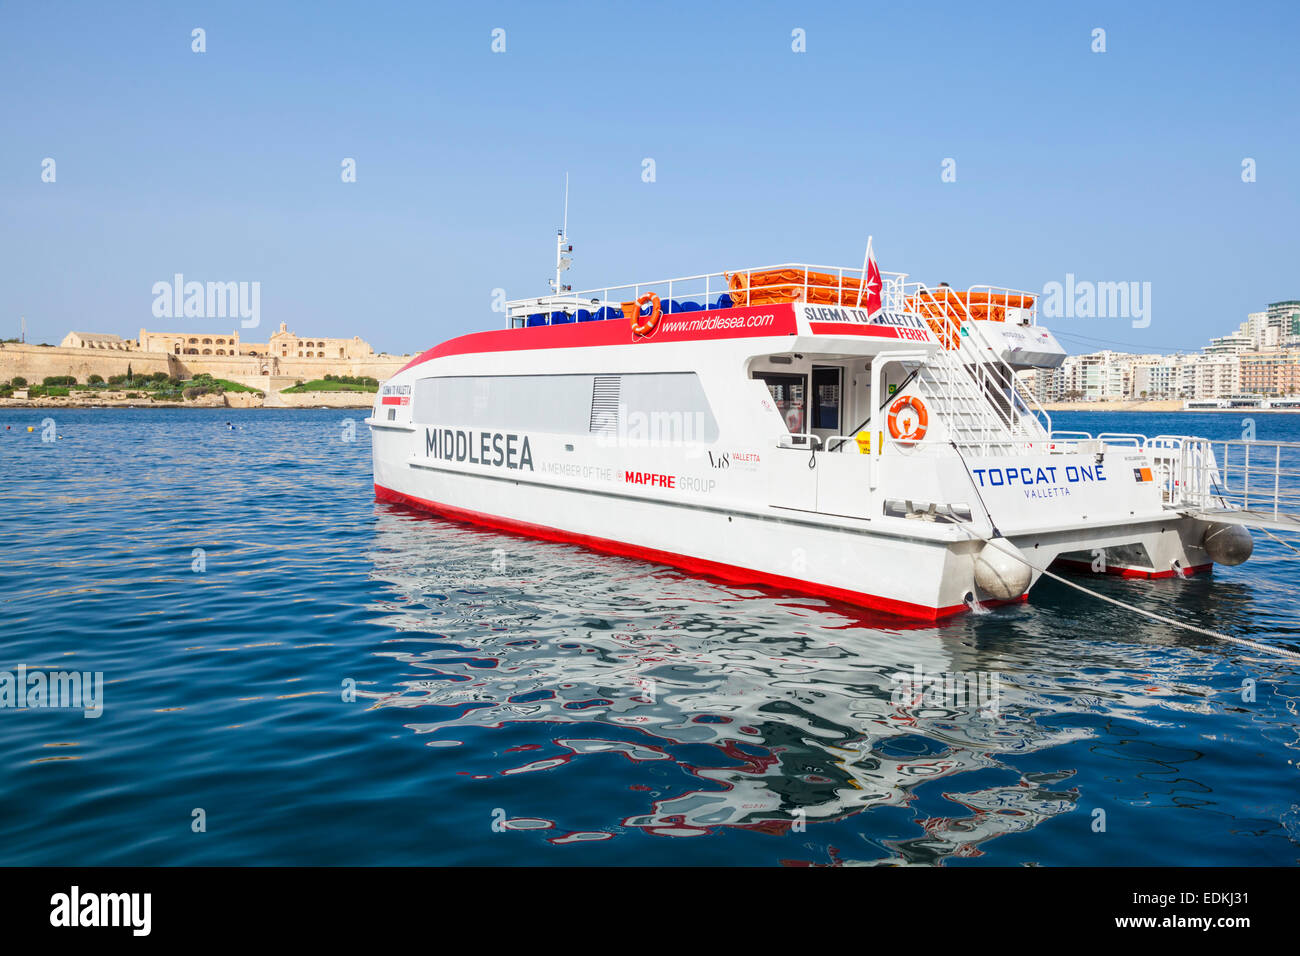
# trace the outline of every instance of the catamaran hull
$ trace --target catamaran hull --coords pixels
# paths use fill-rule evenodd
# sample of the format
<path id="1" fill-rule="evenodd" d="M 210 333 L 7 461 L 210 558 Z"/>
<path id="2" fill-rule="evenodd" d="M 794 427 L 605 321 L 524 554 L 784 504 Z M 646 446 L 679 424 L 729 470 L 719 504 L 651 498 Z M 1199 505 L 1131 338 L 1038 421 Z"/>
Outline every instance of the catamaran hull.
<path id="1" fill-rule="evenodd" d="M 1012 598 L 993 598 L 976 584 L 975 560 L 987 544 L 979 539 L 941 541 L 827 524 L 810 516 L 755 514 L 732 508 L 661 502 L 515 478 L 470 474 L 450 468 L 413 464 L 408 460 L 406 435 L 375 430 L 376 500 L 402 505 L 453 520 L 675 567 L 735 583 L 814 595 L 912 619 L 935 620 L 968 610 L 973 602 L 988 605 L 1024 600 L 1043 569 L 1059 557 L 1074 569 L 1149 578 L 1172 577 L 1209 569 L 1211 562 L 1197 543 L 1206 523 L 1177 518 L 1163 523 L 1023 534 L 1007 537 L 1031 569 L 1023 592 Z"/>
<path id="2" fill-rule="evenodd" d="M 404 481 L 389 479 L 397 488 L 375 481 L 375 499 L 415 508 L 450 519 L 547 540 L 578 544 L 598 551 L 653 562 L 736 583 L 814 595 L 909 618 L 934 620 L 967 610 L 974 596 L 973 560 L 982 543 L 941 544 L 906 538 L 884 538 L 859 532 L 722 510 L 683 508 L 645 502 L 606 499 L 567 489 L 516 484 L 505 490 L 484 479 L 445 472 L 439 475 Z M 632 527 L 646 529 L 641 534 L 628 534 Z"/>

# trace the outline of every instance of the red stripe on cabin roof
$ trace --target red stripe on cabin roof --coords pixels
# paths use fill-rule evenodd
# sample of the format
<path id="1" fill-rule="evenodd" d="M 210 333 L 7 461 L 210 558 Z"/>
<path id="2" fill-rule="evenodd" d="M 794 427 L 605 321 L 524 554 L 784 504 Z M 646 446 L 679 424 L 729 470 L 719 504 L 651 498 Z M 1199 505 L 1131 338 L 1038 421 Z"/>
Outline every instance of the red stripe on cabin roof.
<path id="1" fill-rule="evenodd" d="M 625 319 L 576 322 L 555 326 L 543 326 L 496 330 L 467 334 L 444 342 L 419 355 L 399 371 L 405 370 L 433 359 L 453 355 L 558 348 L 573 348 L 661 342 L 679 342 L 794 334 L 797 330 L 793 305 L 786 303 L 763 306 L 675 313 L 662 316 L 655 330 L 648 336 L 636 336 Z M 699 323 L 723 323 L 720 328 L 699 328 Z"/>

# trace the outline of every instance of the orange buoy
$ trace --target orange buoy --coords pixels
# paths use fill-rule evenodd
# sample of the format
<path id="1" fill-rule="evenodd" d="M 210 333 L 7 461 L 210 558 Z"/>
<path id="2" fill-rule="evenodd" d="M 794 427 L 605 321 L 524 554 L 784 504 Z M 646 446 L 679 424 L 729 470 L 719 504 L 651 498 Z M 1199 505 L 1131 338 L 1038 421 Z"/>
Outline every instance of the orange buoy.
<path id="1" fill-rule="evenodd" d="M 647 336 L 656 328 L 662 314 L 660 297 L 655 293 L 646 293 L 634 301 L 621 303 L 621 308 L 625 315 L 629 319 L 633 333 L 637 335 Z M 646 304 L 651 304 L 651 310 L 648 316 L 641 316 L 641 310 Z"/>
<path id="2" fill-rule="evenodd" d="M 919 441 L 926 435 L 928 420 L 928 411 L 923 401 L 917 396 L 905 396 L 899 398 L 890 406 L 887 421 L 890 434 L 896 440 L 908 442 Z M 909 426 L 899 422 L 899 415 L 909 408 L 914 412 L 916 420 Z"/>

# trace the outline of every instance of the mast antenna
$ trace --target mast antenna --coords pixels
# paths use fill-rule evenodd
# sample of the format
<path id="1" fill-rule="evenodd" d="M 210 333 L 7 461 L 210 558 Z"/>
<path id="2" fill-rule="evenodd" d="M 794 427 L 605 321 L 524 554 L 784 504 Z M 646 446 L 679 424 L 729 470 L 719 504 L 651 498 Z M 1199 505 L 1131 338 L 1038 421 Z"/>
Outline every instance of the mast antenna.
<path id="1" fill-rule="evenodd" d="M 565 193 L 563 226 L 557 235 L 556 264 L 555 278 L 551 282 L 553 292 L 558 295 L 571 290 L 571 287 L 562 283 L 562 273 L 570 268 L 572 264 L 572 244 L 568 241 L 567 230 L 567 220 L 569 193 L 569 175 L 566 171 L 565 180 Z"/>

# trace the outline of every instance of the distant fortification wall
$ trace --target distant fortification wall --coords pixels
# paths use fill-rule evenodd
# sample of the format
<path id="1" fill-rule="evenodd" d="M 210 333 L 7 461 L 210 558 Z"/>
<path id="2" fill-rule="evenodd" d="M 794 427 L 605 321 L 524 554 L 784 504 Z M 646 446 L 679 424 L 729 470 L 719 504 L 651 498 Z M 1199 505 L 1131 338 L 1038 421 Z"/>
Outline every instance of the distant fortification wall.
<path id="1" fill-rule="evenodd" d="M 97 374 L 106 379 L 111 375 L 126 374 L 129 366 L 133 374 L 165 372 L 169 375 L 179 375 L 179 363 L 165 353 L 135 352 L 39 346 L 26 344 L 4 343 L 0 345 L 0 382 L 11 380 L 14 376 L 22 376 L 32 384 L 38 384 L 47 376 L 75 376 L 79 382 L 86 382 L 90 375 Z"/>
<path id="2" fill-rule="evenodd" d="M 310 380 L 323 378 L 325 374 L 372 377 L 381 381 L 393 375 L 410 360 L 411 356 L 374 357 L 353 359 L 330 359 L 254 356 L 206 356 L 180 355 L 171 357 L 190 374 L 207 373 L 216 377 L 242 380 L 248 376 L 254 376 Z M 136 353 L 140 354 L 163 355 L 167 353 Z"/>
<path id="3" fill-rule="evenodd" d="M 84 384 L 93 373 L 107 379 L 112 375 L 127 374 L 128 368 L 135 374 L 164 372 L 177 378 L 189 378 L 202 373 L 246 383 L 255 387 L 265 388 L 269 372 L 275 381 L 286 381 L 290 385 L 299 379 L 306 381 L 323 378 L 325 374 L 373 377 L 381 381 L 393 375 L 410 360 L 410 356 L 376 356 L 354 359 L 313 359 L 292 357 L 175 355 L 163 352 L 123 351 L 37 346 L 25 344 L 3 343 L 0 347 L 0 383 L 21 375 L 34 385 L 49 376 L 73 376 Z"/>

